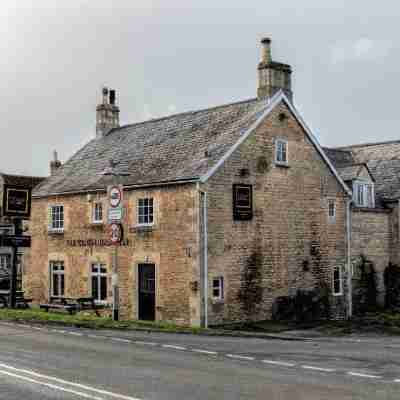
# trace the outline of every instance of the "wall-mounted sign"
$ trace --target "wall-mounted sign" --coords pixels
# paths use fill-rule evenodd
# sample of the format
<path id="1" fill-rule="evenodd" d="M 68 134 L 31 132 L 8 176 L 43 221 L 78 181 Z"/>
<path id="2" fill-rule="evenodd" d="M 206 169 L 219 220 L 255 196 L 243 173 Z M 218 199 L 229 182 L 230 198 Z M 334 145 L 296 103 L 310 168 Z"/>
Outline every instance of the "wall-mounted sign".
<path id="1" fill-rule="evenodd" d="M 30 218 L 31 204 L 31 189 L 4 184 L 3 201 L 3 216 L 17 216 L 26 219 Z"/>
<path id="2" fill-rule="evenodd" d="M 112 240 L 108 239 L 69 239 L 67 240 L 66 241 L 66 245 L 72 247 L 107 247 L 115 245 L 110 241 Z M 119 243 L 118 244 L 118 245 L 123 246 L 127 246 L 131 245 L 129 239 L 125 239 Z"/>
<path id="3" fill-rule="evenodd" d="M 31 247 L 31 238 L 30 236 L 26 236 L 20 235 L 22 236 L 8 235 L 3 235 L 5 236 L 0 236 L 0 248 L 1 246 L 8 247 Z"/>
<path id="4" fill-rule="evenodd" d="M 233 184 L 233 220 L 251 220 L 253 215 L 253 210 L 252 201 L 253 203 L 252 194 L 252 185 L 240 184 Z"/>

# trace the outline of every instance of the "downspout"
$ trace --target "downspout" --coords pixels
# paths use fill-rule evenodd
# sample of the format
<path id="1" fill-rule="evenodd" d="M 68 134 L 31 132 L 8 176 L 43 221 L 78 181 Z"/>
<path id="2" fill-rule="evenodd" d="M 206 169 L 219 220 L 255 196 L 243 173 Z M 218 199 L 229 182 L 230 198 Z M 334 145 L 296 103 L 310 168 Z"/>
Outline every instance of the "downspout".
<path id="1" fill-rule="evenodd" d="M 347 297 L 348 295 L 347 302 L 347 319 L 351 319 L 353 312 L 352 295 L 353 297 L 352 288 L 352 282 L 351 259 L 351 207 L 352 199 L 347 199 L 346 204 L 346 240 L 347 244 L 346 248 L 347 252 Z"/>
<path id="2" fill-rule="evenodd" d="M 200 239 L 201 247 L 203 251 L 202 258 L 202 262 L 200 266 L 201 288 L 201 303 L 203 314 L 202 328 L 208 328 L 208 238 L 207 215 L 207 192 L 199 190 L 199 184 L 197 184 L 198 191 L 200 196 L 200 219 L 203 223 L 202 235 L 200 235 Z"/>

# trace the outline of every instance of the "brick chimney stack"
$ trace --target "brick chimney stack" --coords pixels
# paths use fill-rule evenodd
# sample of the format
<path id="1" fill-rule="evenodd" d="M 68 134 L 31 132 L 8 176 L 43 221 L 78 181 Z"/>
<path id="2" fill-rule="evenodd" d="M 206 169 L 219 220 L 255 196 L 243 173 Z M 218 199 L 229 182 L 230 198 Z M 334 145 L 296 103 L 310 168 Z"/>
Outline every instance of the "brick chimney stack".
<path id="1" fill-rule="evenodd" d="M 57 171 L 62 165 L 61 161 L 59 159 L 58 161 L 58 156 L 57 151 L 54 151 L 53 154 L 53 159 L 54 160 L 50 161 L 50 175 L 54 175 Z"/>
<path id="2" fill-rule="evenodd" d="M 292 71 L 290 65 L 276 62 L 272 60 L 271 49 L 271 38 L 263 38 L 261 41 L 261 60 L 258 66 L 258 83 L 257 96 L 259 99 L 271 97 L 280 90 L 284 92 L 291 102 L 292 101 L 293 95 L 291 85 L 291 75 Z"/>
<path id="3" fill-rule="evenodd" d="M 119 108 L 116 104 L 116 90 L 110 90 L 106 87 L 103 87 L 102 92 L 102 100 L 100 104 L 96 108 L 96 138 L 100 138 L 103 137 L 109 133 L 111 129 L 119 127 Z"/>

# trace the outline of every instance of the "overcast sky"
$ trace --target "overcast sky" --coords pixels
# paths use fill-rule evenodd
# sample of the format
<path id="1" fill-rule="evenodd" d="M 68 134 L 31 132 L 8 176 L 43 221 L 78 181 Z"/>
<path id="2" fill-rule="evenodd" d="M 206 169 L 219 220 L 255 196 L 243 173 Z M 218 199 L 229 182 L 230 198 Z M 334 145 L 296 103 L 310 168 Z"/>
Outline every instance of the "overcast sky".
<path id="1" fill-rule="evenodd" d="M 246 1 L 224 0 L 126 0 L 0 0 L 0 43 L 1 57 L 0 172 L 46 175 L 52 152 L 55 148 L 63 162 L 85 143 L 95 136 L 95 107 L 103 84 L 118 90 L 122 124 L 164 115 L 212 106 L 254 97 L 256 93 L 256 67 L 259 60 L 259 39 L 264 36 L 272 37 L 272 53 L 274 60 L 289 63 L 293 66 L 294 96 L 296 105 L 322 144 L 334 146 L 361 142 L 400 139 L 399 123 L 400 65 L 400 4 L 392 0 L 371 1 L 313 0 Z"/>

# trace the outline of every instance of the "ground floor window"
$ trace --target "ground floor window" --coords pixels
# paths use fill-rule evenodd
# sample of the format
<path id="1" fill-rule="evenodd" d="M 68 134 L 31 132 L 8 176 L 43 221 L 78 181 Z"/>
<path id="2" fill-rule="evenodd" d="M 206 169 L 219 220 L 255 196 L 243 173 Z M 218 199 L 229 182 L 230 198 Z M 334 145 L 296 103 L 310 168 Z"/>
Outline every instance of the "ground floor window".
<path id="1" fill-rule="evenodd" d="M 92 264 L 91 269 L 91 283 L 92 297 L 97 301 L 107 301 L 107 269 L 105 265 L 101 264 Z"/>
<path id="2" fill-rule="evenodd" d="M 342 295 L 342 271 L 340 266 L 335 266 L 333 272 L 333 294 L 336 295 Z"/>
<path id="3" fill-rule="evenodd" d="M 52 297 L 63 297 L 65 289 L 64 266 L 64 261 L 50 261 L 50 293 Z"/>
<path id="4" fill-rule="evenodd" d="M 11 255 L 9 254 L 0 254 L 0 289 L 3 290 L 9 290 L 10 288 L 10 282 L 11 260 Z"/>
<path id="5" fill-rule="evenodd" d="M 212 284 L 212 295 L 213 299 L 218 300 L 223 300 L 224 298 L 224 286 L 223 277 L 216 277 L 218 278 L 214 278 Z"/>

